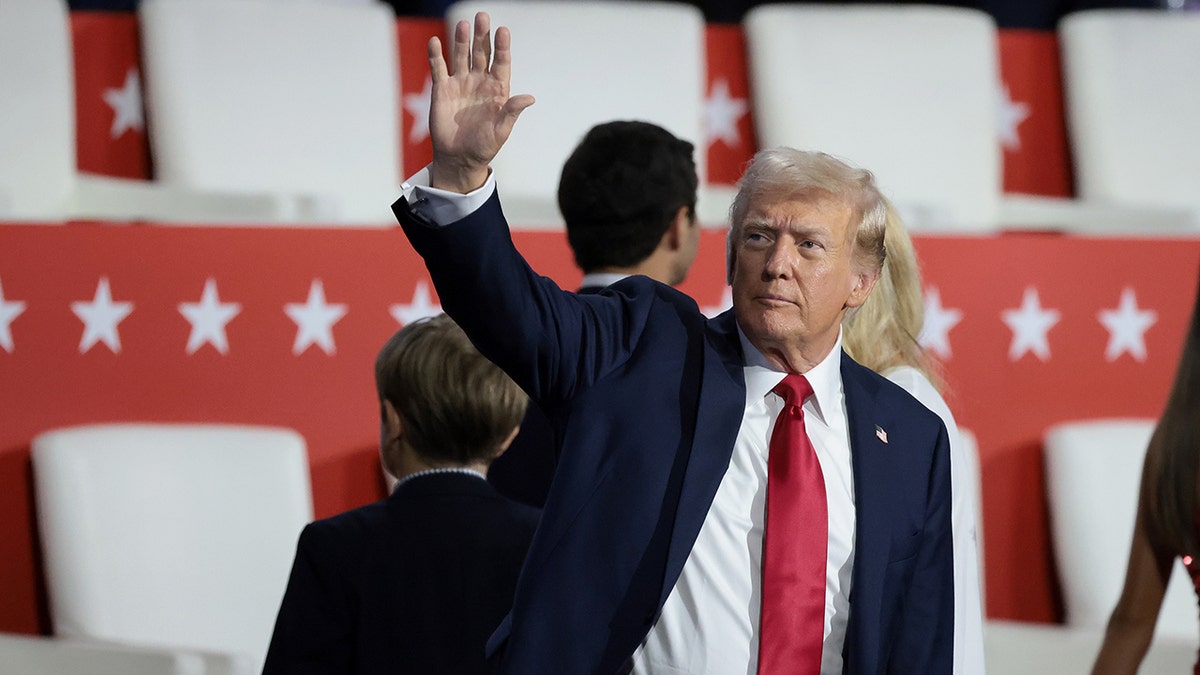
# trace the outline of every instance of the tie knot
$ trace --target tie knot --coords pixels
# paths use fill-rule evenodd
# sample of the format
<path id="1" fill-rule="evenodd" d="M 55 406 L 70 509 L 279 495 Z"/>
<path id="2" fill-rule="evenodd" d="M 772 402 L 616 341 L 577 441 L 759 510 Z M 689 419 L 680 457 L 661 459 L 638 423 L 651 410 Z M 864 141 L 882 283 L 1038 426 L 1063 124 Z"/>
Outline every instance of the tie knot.
<path id="1" fill-rule="evenodd" d="M 786 405 L 793 406 L 801 406 L 805 398 L 813 393 L 812 387 L 805 377 L 799 374 L 789 374 L 771 391 L 784 398 Z"/>

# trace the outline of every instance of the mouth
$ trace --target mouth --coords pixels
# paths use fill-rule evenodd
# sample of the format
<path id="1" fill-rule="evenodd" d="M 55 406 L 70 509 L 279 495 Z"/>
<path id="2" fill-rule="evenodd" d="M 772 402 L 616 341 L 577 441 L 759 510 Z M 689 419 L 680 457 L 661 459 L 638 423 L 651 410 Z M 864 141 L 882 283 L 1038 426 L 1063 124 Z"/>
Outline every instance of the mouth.
<path id="1" fill-rule="evenodd" d="M 791 300 L 780 295 L 768 294 L 763 294 L 765 295 L 756 296 L 754 301 L 769 307 L 777 307 L 790 306 L 794 304 Z"/>

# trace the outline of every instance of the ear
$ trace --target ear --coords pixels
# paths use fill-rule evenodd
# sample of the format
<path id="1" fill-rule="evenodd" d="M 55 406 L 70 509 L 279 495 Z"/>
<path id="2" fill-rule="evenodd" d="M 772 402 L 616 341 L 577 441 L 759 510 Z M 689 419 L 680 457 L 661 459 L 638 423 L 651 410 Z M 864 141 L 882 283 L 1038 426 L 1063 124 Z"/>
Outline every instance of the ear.
<path id="1" fill-rule="evenodd" d="M 493 457 L 493 459 L 503 454 L 510 446 L 519 432 L 521 426 L 514 427 L 506 439 L 500 444 Z"/>
<path id="2" fill-rule="evenodd" d="M 666 245 L 668 250 L 677 251 L 686 246 L 689 239 L 691 228 L 695 226 L 695 220 L 689 216 L 688 207 L 681 205 L 674 215 L 659 245 Z"/>
<path id="3" fill-rule="evenodd" d="M 401 417 L 391 402 L 386 399 L 383 403 L 384 416 L 383 425 L 384 425 L 385 441 L 389 443 L 398 441 L 404 435 L 404 425 Z"/>
<path id="4" fill-rule="evenodd" d="M 877 270 L 868 270 L 854 275 L 853 286 L 849 297 L 846 302 L 846 307 L 859 307 L 865 302 L 879 277 L 880 272 Z"/>

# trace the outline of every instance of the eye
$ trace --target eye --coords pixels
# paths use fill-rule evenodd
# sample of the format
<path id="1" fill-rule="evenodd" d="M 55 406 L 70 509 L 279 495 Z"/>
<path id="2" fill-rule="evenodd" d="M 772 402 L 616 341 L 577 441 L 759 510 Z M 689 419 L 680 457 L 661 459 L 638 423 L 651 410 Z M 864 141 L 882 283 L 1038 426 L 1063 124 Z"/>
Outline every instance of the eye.
<path id="1" fill-rule="evenodd" d="M 766 232 L 759 230 L 747 230 L 743 236 L 744 243 L 750 246 L 759 247 L 770 244 L 770 239 Z"/>

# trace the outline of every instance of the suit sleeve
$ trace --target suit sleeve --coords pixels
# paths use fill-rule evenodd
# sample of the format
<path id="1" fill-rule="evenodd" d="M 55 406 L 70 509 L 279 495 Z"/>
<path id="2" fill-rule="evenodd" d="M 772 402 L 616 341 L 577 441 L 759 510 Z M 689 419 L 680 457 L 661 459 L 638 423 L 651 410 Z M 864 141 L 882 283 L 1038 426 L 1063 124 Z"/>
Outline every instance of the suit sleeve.
<path id="1" fill-rule="evenodd" d="M 897 674 L 918 673 L 951 673 L 953 665 L 954 601 L 954 575 L 952 542 L 949 440 L 945 425 L 939 419 L 928 490 L 926 517 L 911 583 L 907 591 L 903 615 L 893 653 L 889 661 L 888 672 Z"/>
<path id="2" fill-rule="evenodd" d="M 338 574 L 332 553 L 331 542 L 325 540 L 315 525 L 310 523 L 301 533 L 294 564 L 280 608 L 263 670 L 263 675 L 348 673 L 352 671 L 354 647 L 352 621 L 348 607 L 343 575 Z"/>
<path id="3" fill-rule="evenodd" d="M 513 245 L 496 193 L 482 207 L 456 223 L 434 224 L 413 211 L 402 197 L 392 207 L 409 241 L 424 260 L 444 310 L 462 327 L 482 354 L 500 366 L 539 403 L 552 403 L 571 397 L 577 389 L 612 371 L 627 359 L 644 326 L 652 298 L 617 293 L 582 297 L 562 290 L 553 281 L 535 274 Z"/>

